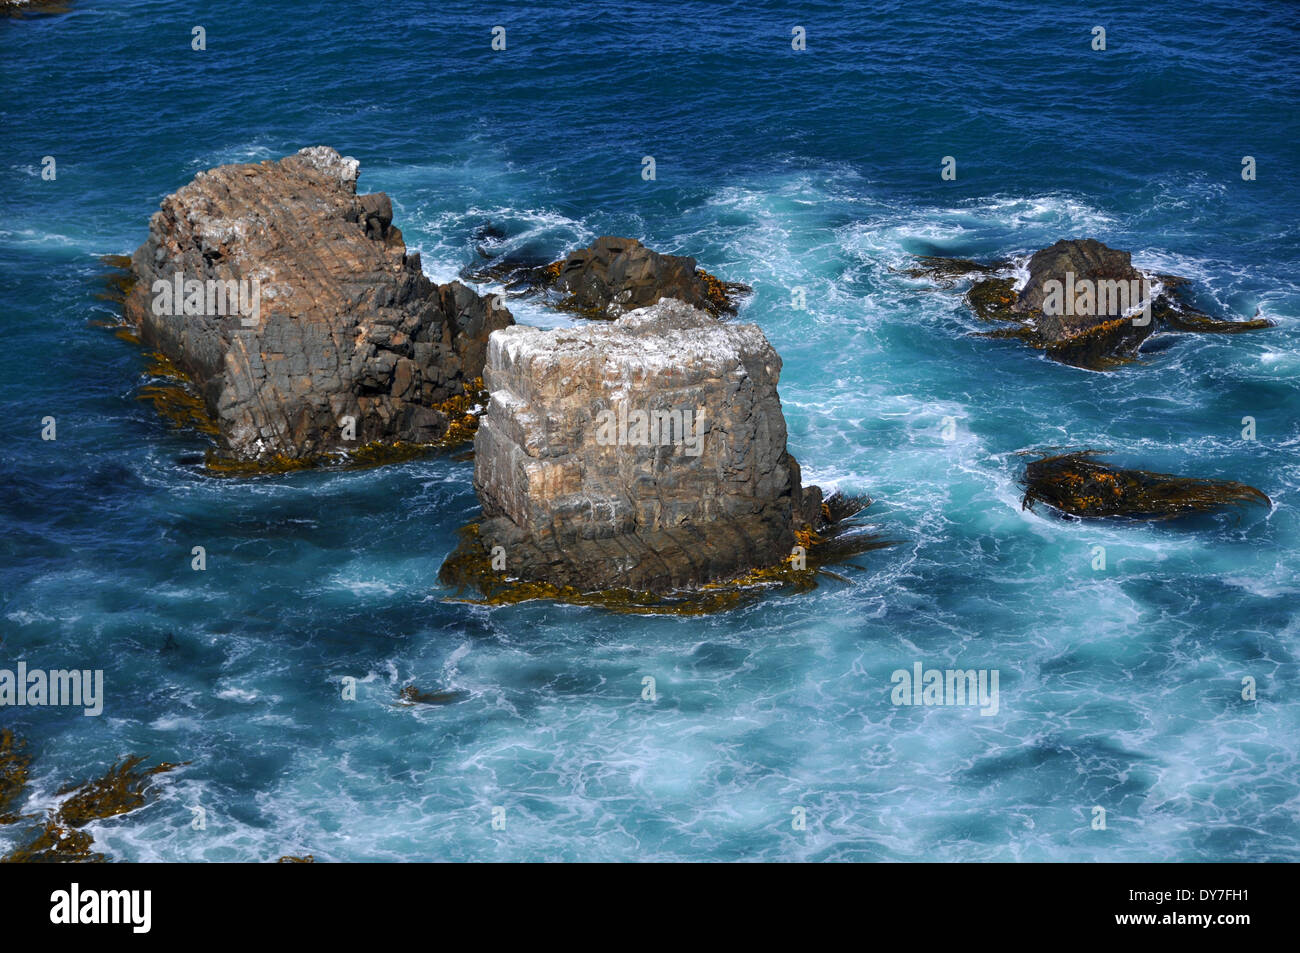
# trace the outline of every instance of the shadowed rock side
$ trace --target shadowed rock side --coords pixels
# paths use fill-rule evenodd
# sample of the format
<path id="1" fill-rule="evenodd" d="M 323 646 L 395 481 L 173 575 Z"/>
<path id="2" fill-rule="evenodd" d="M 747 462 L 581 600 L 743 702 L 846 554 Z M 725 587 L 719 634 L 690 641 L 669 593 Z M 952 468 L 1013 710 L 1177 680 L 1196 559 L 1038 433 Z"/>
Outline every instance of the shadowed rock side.
<path id="1" fill-rule="evenodd" d="M 571 252 L 563 260 L 550 262 L 504 257 L 466 275 L 473 280 L 497 280 L 504 283 L 508 294 L 542 293 L 553 306 L 588 318 L 611 320 L 633 310 L 646 307 L 666 298 L 678 300 L 716 316 L 735 313 L 738 298 L 752 289 L 736 282 L 725 282 L 698 268 L 694 258 L 662 254 L 645 247 L 636 239 L 605 236 L 588 247 Z"/>
<path id="2" fill-rule="evenodd" d="M 141 339 L 189 379 L 216 436 L 218 458 L 234 463 L 289 464 L 336 452 L 389 444 L 429 444 L 443 441 L 464 413 L 482 370 L 489 333 L 514 323 L 509 313 L 458 282 L 437 286 L 422 274 L 418 253 L 408 254 L 386 194 L 356 195 L 358 162 L 318 145 L 276 162 L 223 166 L 203 173 L 165 200 L 151 219 L 149 238 L 130 259 L 134 282 L 125 295 L 124 314 Z M 167 294 L 180 275 L 183 295 Z"/>
<path id="3" fill-rule="evenodd" d="M 491 588 L 492 579 L 542 583 L 547 588 L 524 591 L 557 598 L 608 590 L 626 593 L 628 606 L 643 604 L 642 597 L 725 580 L 760 568 L 788 566 L 796 546 L 813 546 L 817 532 L 847 515 L 824 504 L 819 488 L 802 486 L 799 466 L 786 450 L 786 428 L 777 391 L 781 360 L 756 326 L 725 324 L 682 302 L 667 300 L 607 324 L 546 331 L 516 326 L 492 335 L 485 380 L 492 399 L 475 438 L 475 485 L 485 519 L 467 531 L 460 550 L 443 565 L 444 583 Z M 496 556 L 489 578 L 481 571 Z M 874 547 L 864 541 L 854 552 Z"/>
<path id="4" fill-rule="evenodd" d="M 1184 477 L 1147 471 L 1112 468 L 1097 460 L 1098 451 L 1077 451 L 1043 458 L 1028 463 L 1022 481 L 1025 491 L 1022 507 L 1032 509 L 1036 503 L 1045 503 L 1062 513 L 1079 518 L 1123 517 L 1138 519 L 1165 519 L 1212 511 L 1226 507 L 1255 504 L 1271 507 L 1271 500 L 1256 488 L 1234 481 Z"/>
<path id="5" fill-rule="evenodd" d="M 1072 365 L 1100 371 L 1131 360 L 1143 342 L 1159 329 L 1208 333 L 1234 333 L 1273 326 L 1268 320 L 1222 321 L 1196 311 L 1185 296 L 1186 280 L 1175 276 L 1143 273 L 1133 266 L 1129 252 L 1112 249 L 1093 239 L 1062 240 L 1033 254 L 1028 263 L 1028 278 L 1018 291 L 1007 261 L 986 264 L 958 259 L 920 258 L 918 267 L 904 272 L 912 277 L 932 277 L 947 285 L 960 278 L 976 278 L 965 299 L 980 319 L 1009 324 L 984 336 L 1016 338 L 1044 351 L 1050 358 Z"/>

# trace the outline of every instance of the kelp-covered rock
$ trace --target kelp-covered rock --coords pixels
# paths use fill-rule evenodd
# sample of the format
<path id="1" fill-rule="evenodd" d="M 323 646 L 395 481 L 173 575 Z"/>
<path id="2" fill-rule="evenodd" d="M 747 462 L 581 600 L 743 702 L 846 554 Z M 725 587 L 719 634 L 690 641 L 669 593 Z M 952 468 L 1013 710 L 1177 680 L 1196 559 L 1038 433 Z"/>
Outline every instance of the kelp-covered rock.
<path id="1" fill-rule="evenodd" d="M 1196 311 L 1186 295 L 1187 280 L 1173 276 L 1142 272 L 1132 265 L 1130 252 L 1112 249 L 1095 239 L 1062 240 L 1030 257 L 1024 282 L 1019 286 L 1008 262 L 985 264 L 960 259 L 922 258 L 918 266 L 905 272 L 913 277 L 931 276 L 945 283 L 964 277 L 975 279 L 965 300 L 981 320 L 1008 323 L 985 336 L 1016 338 L 1044 351 L 1056 361 L 1090 369 L 1104 369 L 1132 359 L 1143 342 L 1158 330 L 1233 333 L 1272 326 L 1268 320 L 1222 321 Z"/>
<path id="2" fill-rule="evenodd" d="M 131 256 L 133 283 L 125 298 L 125 317 L 142 339 L 189 379 L 216 435 L 219 456 L 230 461 L 284 463 L 376 444 L 427 444 L 442 441 L 463 411 L 462 403 L 481 375 L 489 333 L 513 323 L 509 312 L 457 282 L 436 286 L 422 273 L 418 254 L 408 253 L 386 194 L 357 195 L 358 162 L 320 145 L 275 162 L 222 166 L 204 173 L 166 199 L 151 219 L 149 239 Z"/>
<path id="3" fill-rule="evenodd" d="M 796 545 L 783 561 L 731 575 L 718 581 L 664 591 L 639 590 L 623 586 L 602 589 L 521 579 L 511 576 L 507 566 L 498 566 L 494 552 L 485 549 L 479 523 L 463 527 L 461 544 L 443 564 L 439 579 L 459 592 L 454 600 L 483 605 L 507 605 L 540 598 L 624 614 L 701 615 L 726 611 L 752 603 L 770 593 L 797 594 L 815 590 L 823 577 L 846 583 L 850 581 L 829 567 L 852 564 L 852 557 L 896 543 L 879 535 L 862 519 L 871 502 L 869 498 L 833 494 L 824 501 L 808 527 L 794 531 Z"/>
<path id="4" fill-rule="evenodd" d="M 62 14 L 70 11 L 70 0 L 0 0 L 0 17 L 21 18 L 30 16 Z"/>
<path id="5" fill-rule="evenodd" d="M 1097 451 L 1076 451 L 1070 453 L 1046 456 L 1028 463 L 1022 481 L 1025 491 L 1022 507 L 1032 509 L 1035 504 L 1044 503 L 1064 514 L 1081 518 L 1124 517 L 1139 519 L 1167 519 L 1241 505 L 1271 505 L 1270 499 L 1258 489 L 1235 481 L 1185 477 L 1149 471 L 1113 468 L 1099 461 Z"/>
<path id="6" fill-rule="evenodd" d="M 736 312 L 738 299 L 751 290 L 745 284 L 723 281 L 698 267 L 694 258 L 659 253 L 644 246 L 637 239 L 605 236 L 557 261 L 539 261 L 529 256 L 517 257 L 503 256 L 486 266 L 466 273 L 472 280 L 502 280 L 508 293 L 542 292 L 553 306 L 590 318 L 611 320 L 623 314 L 668 299 L 678 300 L 716 316 Z"/>
<path id="7" fill-rule="evenodd" d="M 682 302 L 669 299 L 606 324 L 551 330 L 513 327 L 492 334 L 485 379 L 492 400 L 475 438 L 475 485 L 485 518 L 465 544 L 506 576 L 584 592 L 615 589 L 662 593 L 785 562 L 797 544 L 796 532 L 808 533 L 826 521 L 819 489 L 802 485 L 799 466 L 786 449 L 786 428 L 776 388 L 782 363 L 757 326 L 722 323 Z"/>
<path id="8" fill-rule="evenodd" d="M 1116 296 L 1096 301 L 1088 308 L 1044 307 L 1052 296 L 1050 285 L 1059 284 L 1058 294 L 1073 285 L 1083 289 L 1086 283 L 1095 290 L 1098 283 L 1107 281 L 1129 283 L 1142 281 L 1144 276 L 1132 266 L 1130 252 L 1112 249 L 1093 239 L 1061 240 L 1049 247 L 1035 252 L 1028 262 L 1029 275 L 1012 309 L 1020 313 L 1041 315 L 1038 322 L 1040 332 L 1049 340 L 1058 341 L 1093 327 L 1101 321 L 1124 316 L 1126 312 Z M 1146 296 L 1134 296 L 1129 308 L 1134 308 Z"/>
<path id="9" fill-rule="evenodd" d="M 463 700 L 468 697 L 468 693 L 456 690 L 426 692 L 413 685 L 407 685 L 399 693 L 399 703 L 405 705 L 447 705 Z"/>

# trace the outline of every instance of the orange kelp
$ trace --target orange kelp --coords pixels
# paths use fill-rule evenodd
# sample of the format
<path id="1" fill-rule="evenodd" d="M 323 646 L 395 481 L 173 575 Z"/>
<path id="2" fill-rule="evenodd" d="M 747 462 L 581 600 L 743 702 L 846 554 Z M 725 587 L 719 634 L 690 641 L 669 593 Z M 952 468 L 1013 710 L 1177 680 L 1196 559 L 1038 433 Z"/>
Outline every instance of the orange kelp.
<path id="1" fill-rule="evenodd" d="M 1038 502 L 1044 503 L 1063 513 L 1079 518 L 1124 517 L 1139 519 L 1167 519 L 1239 505 L 1258 504 L 1270 507 L 1271 499 L 1258 489 L 1235 481 L 1185 477 L 1148 471 L 1111 468 L 1096 459 L 1103 451 L 1085 450 L 1040 458 L 1028 463 L 1021 482 L 1025 489 L 1021 507 L 1031 509 Z"/>

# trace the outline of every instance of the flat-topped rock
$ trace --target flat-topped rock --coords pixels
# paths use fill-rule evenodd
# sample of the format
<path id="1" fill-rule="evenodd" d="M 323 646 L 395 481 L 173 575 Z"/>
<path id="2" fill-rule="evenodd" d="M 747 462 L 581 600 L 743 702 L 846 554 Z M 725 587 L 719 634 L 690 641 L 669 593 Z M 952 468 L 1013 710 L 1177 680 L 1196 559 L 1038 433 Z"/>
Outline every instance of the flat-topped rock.
<path id="1" fill-rule="evenodd" d="M 166 199 L 151 219 L 149 238 L 131 257 L 134 285 L 125 301 L 125 316 L 142 338 L 192 378 L 217 429 L 218 455 L 235 460 L 298 459 L 382 442 L 432 443 L 443 439 L 451 424 L 447 403 L 461 400 L 481 375 L 489 333 L 513 323 L 510 313 L 457 282 L 437 286 L 421 272 L 419 254 L 408 253 L 386 194 L 357 195 L 358 162 L 319 145 L 274 162 L 222 166 L 203 173 Z"/>
<path id="2" fill-rule="evenodd" d="M 475 438 L 475 487 L 484 511 L 477 544 L 503 558 L 506 575 L 589 591 L 617 588 L 662 592 L 776 564 L 790 557 L 797 529 L 813 526 L 821 512 L 821 491 L 802 487 L 799 466 L 786 449 L 786 428 L 777 391 L 782 362 L 757 326 L 721 323 L 702 310 L 668 299 L 609 323 L 553 330 L 513 327 L 492 334 L 484 377 L 492 399 Z"/>

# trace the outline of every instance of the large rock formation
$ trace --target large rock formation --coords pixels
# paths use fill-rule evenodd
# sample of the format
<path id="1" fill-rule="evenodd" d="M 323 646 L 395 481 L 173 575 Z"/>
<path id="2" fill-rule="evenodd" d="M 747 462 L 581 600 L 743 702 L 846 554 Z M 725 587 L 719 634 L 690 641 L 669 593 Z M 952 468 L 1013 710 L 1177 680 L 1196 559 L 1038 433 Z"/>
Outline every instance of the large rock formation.
<path id="1" fill-rule="evenodd" d="M 822 512 L 820 490 L 801 486 L 800 468 L 786 449 L 786 428 L 776 388 L 782 362 L 756 325 L 725 324 L 684 303 L 669 299 L 606 324 L 551 330 L 511 327 L 491 335 L 485 380 L 492 397 L 475 439 L 475 486 L 485 514 L 475 545 L 504 559 L 504 574 L 589 591 L 617 588 L 662 592 L 776 564 L 790 556 L 798 530 L 817 525 Z"/>
<path id="2" fill-rule="evenodd" d="M 906 273 L 914 277 L 931 276 L 946 282 L 962 276 L 980 275 L 966 297 L 980 319 L 1014 324 L 988 333 L 990 337 L 1015 337 L 1045 351 L 1051 359 L 1091 369 L 1102 369 L 1132 358 L 1144 340 L 1159 330 L 1232 333 L 1272 326 L 1268 320 L 1235 321 L 1214 319 L 1197 311 L 1183 294 L 1187 281 L 1176 276 L 1144 273 L 1132 265 L 1130 252 L 1113 249 L 1093 239 L 1059 241 L 1034 253 L 1028 262 L 1028 275 L 1020 289 L 1007 261 L 985 264 L 957 259 L 922 258 L 921 266 Z"/>
<path id="3" fill-rule="evenodd" d="M 275 162 L 223 166 L 204 173 L 166 199 L 151 219 L 149 239 L 131 257 L 135 283 L 125 302 L 125 315 L 142 337 L 193 379 L 217 429 L 220 455 L 236 460 L 301 459 L 378 442 L 432 443 L 442 439 L 450 426 L 448 404 L 459 406 L 482 372 L 489 333 L 514 323 L 509 313 L 458 282 L 437 286 L 422 274 L 418 252 L 408 254 L 386 194 L 356 195 L 358 162 L 320 145 Z"/>
<path id="4" fill-rule="evenodd" d="M 483 267 L 465 272 L 471 280 L 498 280 L 504 283 L 508 293 L 544 292 L 555 306 L 588 318 L 612 320 L 630 311 L 667 299 L 676 299 L 717 316 L 736 312 L 738 298 L 752 289 L 738 282 L 725 282 L 698 267 L 695 258 L 664 254 L 651 250 L 635 239 L 605 236 L 557 261 L 545 262 L 526 256 L 522 259 L 504 255 Z M 483 231 L 484 238 L 497 234 Z M 487 255 L 480 244 L 480 253 Z"/>

